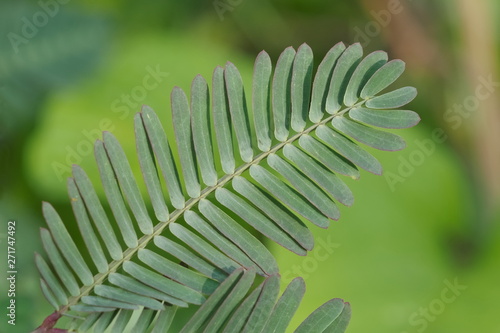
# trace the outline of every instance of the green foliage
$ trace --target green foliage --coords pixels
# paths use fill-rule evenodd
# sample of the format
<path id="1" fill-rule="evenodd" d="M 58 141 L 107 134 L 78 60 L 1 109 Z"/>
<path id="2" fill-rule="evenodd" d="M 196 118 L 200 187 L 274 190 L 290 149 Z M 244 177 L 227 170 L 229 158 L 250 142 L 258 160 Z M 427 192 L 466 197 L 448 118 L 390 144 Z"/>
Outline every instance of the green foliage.
<path id="1" fill-rule="evenodd" d="M 354 141 L 382 150 L 396 151 L 406 147 L 400 136 L 370 127 L 403 128 L 414 126 L 420 120 L 413 111 L 393 110 L 410 102 L 416 95 L 415 88 L 407 87 L 377 96 L 400 76 L 405 68 L 402 61 L 387 62 L 387 53 L 379 51 L 364 57 L 359 43 L 346 48 L 341 42 L 329 51 L 313 77 L 313 52 L 305 43 L 296 51 L 288 47 L 280 56 L 273 76 L 270 57 L 263 51 L 256 59 L 252 92 L 252 110 L 247 107 L 246 96 L 238 69 L 231 63 L 216 68 L 213 75 L 211 95 L 204 77 L 197 76 L 193 81 L 189 100 L 181 88 L 174 88 L 171 95 L 173 124 L 179 156 L 175 157 L 162 124 L 153 110 L 145 106 L 134 118 L 139 163 L 153 210 L 150 214 L 123 149 L 113 135 L 107 131 L 95 144 L 95 153 L 102 183 L 113 217 L 111 221 L 98 198 L 90 179 L 79 166 L 73 166 L 73 177 L 68 180 L 68 191 L 79 228 L 93 262 L 86 262 L 56 211 L 47 202 L 42 205 L 49 230 L 42 229 L 42 237 L 51 267 L 37 254 L 36 261 L 41 274 L 42 290 L 59 315 L 74 315 L 73 327 L 83 332 L 93 327 L 95 333 L 112 326 L 114 331 L 166 331 L 175 318 L 177 308 L 200 305 L 181 332 L 217 331 L 284 332 L 304 294 L 304 282 L 300 278 L 292 281 L 279 299 L 279 268 L 275 259 L 263 243 L 242 225 L 243 221 L 265 236 L 294 253 L 305 256 L 315 244 L 306 223 L 310 222 L 324 229 L 341 216 L 336 201 L 347 206 L 354 204 L 352 192 L 337 174 L 359 178 L 358 167 L 376 174 L 383 172 L 380 163 Z M 350 317 L 350 306 L 338 298 L 324 304 L 299 326 L 297 332 L 344 332 Z M 265 280 L 249 293 L 258 274 Z"/>

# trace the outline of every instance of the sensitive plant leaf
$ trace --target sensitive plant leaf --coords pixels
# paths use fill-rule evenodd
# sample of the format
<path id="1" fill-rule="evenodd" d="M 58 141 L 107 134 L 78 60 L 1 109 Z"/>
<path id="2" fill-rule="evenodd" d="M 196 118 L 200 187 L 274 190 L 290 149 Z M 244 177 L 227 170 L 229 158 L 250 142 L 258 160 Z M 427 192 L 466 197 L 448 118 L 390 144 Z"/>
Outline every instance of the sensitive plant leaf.
<path id="1" fill-rule="evenodd" d="M 336 201 L 348 206 L 353 203 L 353 195 L 341 177 L 359 178 L 358 167 L 376 174 L 382 174 L 382 165 L 360 143 L 384 150 L 400 150 L 406 145 L 397 135 L 372 128 L 408 128 L 419 122 L 415 112 L 397 109 L 415 98 L 416 89 L 407 87 L 379 95 L 401 75 L 405 64 L 399 60 L 387 61 L 387 54 L 379 50 L 362 59 L 363 51 L 359 43 L 349 46 L 339 43 L 328 52 L 313 77 L 313 53 L 305 43 L 296 52 L 291 46 L 283 51 L 273 72 L 270 56 L 263 52 L 256 58 L 252 89 L 252 111 L 247 108 L 242 78 L 237 68 L 231 62 L 214 70 L 211 91 L 204 77 L 198 76 L 192 82 L 190 102 L 181 88 L 175 86 L 171 95 L 174 135 L 167 135 L 157 115 L 151 108 L 144 106 L 134 119 L 137 154 L 146 192 L 142 193 L 124 151 L 114 136 L 106 131 L 93 147 L 107 203 L 101 203 L 93 184 L 80 167 L 73 167 L 73 178 L 68 179 L 68 189 L 80 233 L 98 272 L 94 277 L 82 254 L 70 235 L 54 209 L 44 202 L 43 210 L 49 229 L 41 232 L 49 261 L 37 255 L 36 262 L 42 276 L 41 289 L 59 315 L 75 316 L 69 328 L 147 332 L 166 330 L 175 319 L 175 308 L 201 305 L 197 313 L 189 319 L 184 331 L 231 331 L 228 320 L 246 332 L 284 332 L 304 293 L 303 279 L 293 280 L 276 304 L 279 270 L 274 258 L 261 241 L 244 228 L 243 221 L 292 252 L 303 256 L 313 249 L 314 240 L 305 223 L 309 222 L 324 228 L 340 216 Z M 350 317 L 348 305 L 335 312 L 337 301 L 333 300 L 320 307 L 298 328 L 303 331 L 344 331 Z M 256 274 L 264 276 L 264 283 L 247 296 Z M 236 161 L 233 149 L 238 150 L 241 158 Z M 110 207 L 110 217 L 103 207 Z M 152 208 L 149 212 L 146 203 L 151 203 Z M 184 190 L 190 198 L 186 202 Z M 238 312 L 243 318 L 233 317 Z"/>

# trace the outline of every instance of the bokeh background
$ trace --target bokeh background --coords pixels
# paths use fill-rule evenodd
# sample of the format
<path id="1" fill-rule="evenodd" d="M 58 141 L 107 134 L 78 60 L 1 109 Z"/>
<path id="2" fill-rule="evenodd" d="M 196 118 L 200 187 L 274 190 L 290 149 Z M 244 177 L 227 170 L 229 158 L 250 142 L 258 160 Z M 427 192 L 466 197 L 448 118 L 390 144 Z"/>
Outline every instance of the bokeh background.
<path id="1" fill-rule="evenodd" d="M 78 1 L 58 0 L 24 1 L 0 1 L 0 187 L 1 309 L 0 332 L 29 332 L 53 311 L 42 296 L 32 253 L 42 252 L 38 229 L 45 224 L 41 215 L 41 201 L 51 201 L 73 232 L 77 230 L 64 185 L 72 163 L 81 164 L 98 186 L 98 176 L 91 146 L 102 130 L 112 131 L 122 143 L 136 170 L 133 117 L 143 103 L 153 107 L 167 124 L 170 91 L 176 85 L 188 90 L 193 77 L 199 73 L 209 80 L 213 69 L 229 60 L 237 65 L 250 88 L 253 62 L 258 52 L 266 49 L 275 63 L 283 48 L 307 43 L 314 49 L 316 66 L 333 44 L 361 42 L 367 53 L 380 49 L 406 62 L 408 69 L 396 85 L 414 85 L 420 94 L 408 107 L 418 112 L 423 121 L 415 128 L 401 132 L 409 147 L 400 153 L 373 152 L 386 170 L 381 178 L 364 172 L 360 180 L 349 182 L 356 199 L 354 207 L 342 210 L 343 217 L 326 231 L 313 229 L 318 246 L 307 258 L 297 257 L 270 243 L 280 263 L 284 284 L 299 274 L 305 278 L 308 290 L 291 327 L 295 327 L 314 309 L 330 298 L 339 297 L 351 302 L 354 314 L 348 332 L 440 333 L 447 332 L 500 332 L 499 304 L 500 294 L 500 148 L 499 77 L 500 2 L 493 0 L 367 0 L 345 1 L 291 0 L 139 1 L 124 0 Z M 6 326 L 7 297 L 5 291 L 6 221 L 17 220 L 17 326 Z"/>

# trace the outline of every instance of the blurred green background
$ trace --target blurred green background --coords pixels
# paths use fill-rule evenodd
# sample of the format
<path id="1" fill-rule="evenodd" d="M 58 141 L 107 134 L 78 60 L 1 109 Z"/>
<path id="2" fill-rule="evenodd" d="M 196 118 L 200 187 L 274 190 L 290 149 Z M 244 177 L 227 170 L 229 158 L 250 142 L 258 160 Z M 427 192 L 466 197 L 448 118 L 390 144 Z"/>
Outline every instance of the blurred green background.
<path id="1" fill-rule="evenodd" d="M 91 146 L 102 130 L 112 131 L 124 146 L 134 168 L 138 171 L 133 134 L 133 117 L 143 103 L 153 107 L 166 124 L 170 113 L 169 93 L 175 85 L 188 90 L 193 76 L 201 74 L 210 81 L 213 69 L 229 60 L 240 69 L 247 88 L 251 86 L 252 66 L 257 53 L 265 48 L 275 63 L 283 48 L 308 43 L 314 51 L 316 65 L 333 44 L 361 42 L 367 53 L 380 49 L 407 62 L 407 71 L 397 86 L 412 85 L 419 89 L 419 97 L 408 107 L 420 113 L 422 120 L 418 127 L 401 132 L 409 147 L 398 153 L 372 151 L 386 169 L 382 178 L 363 172 L 360 181 L 349 181 L 357 202 L 352 208 L 342 210 L 343 217 L 326 231 L 311 226 L 318 242 L 314 251 L 306 258 L 298 257 L 273 244 L 268 244 L 279 259 L 284 284 L 299 274 L 305 278 L 307 293 L 291 327 L 296 327 L 312 310 L 331 298 L 340 297 L 352 303 L 353 317 L 348 332 L 440 333 L 447 332 L 499 332 L 500 260 L 500 134 L 498 49 L 500 44 L 500 2 L 493 0 L 436 0 L 432 1 L 392 0 L 326 1 L 314 0 L 121 1 L 111 0 L 82 2 L 62 0 L 20 1 L 0 1 L 0 232 L 2 282 L 4 282 L 7 220 L 17 220 L 17 323 L 14 328 L 6 324 L 5 308 L 8 300 L 2 283 L 0 332 L 27 332 L 37 327 L 52 310 L 42 296 L 33 257 L 34 251 L 42 252 L 38 228 L 45 225 L 41 215 L 41 201 L 51 201 L 73 232 L 77 231 L 65 190 L 70 164 L 81 164 L 99 189 L 98 176 Z"/>

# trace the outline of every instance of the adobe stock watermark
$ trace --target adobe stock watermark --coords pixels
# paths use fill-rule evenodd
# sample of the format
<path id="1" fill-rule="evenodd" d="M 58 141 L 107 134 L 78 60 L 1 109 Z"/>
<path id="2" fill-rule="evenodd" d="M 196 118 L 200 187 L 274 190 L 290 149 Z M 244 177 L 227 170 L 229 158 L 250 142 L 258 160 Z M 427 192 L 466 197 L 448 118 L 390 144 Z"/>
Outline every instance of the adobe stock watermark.
<path id="1" fill-rule="evenodd" d="M 414 141 L 417 148 L 404 155 L 404 152 L 398 157 L 399 163 L 395 170 L 384 172 L 384 177 L 391 191 L 394 192 L 398 184 L 403 183 L 414 174 L 418 167 L 422 166 L 426 161 L 436 150 L 437 145 L 444 143 L 449 137 L 445 132 L 443 128 L 435 128 L 431 133 L 430 138 Z M 464 98 L 461 103 L 456 103 L 450 108 L 446 110 L 443 116 L 445 122 L 449 123 L 451 129 L 456 130 L 462 126 L 464 120 L 472 116 L 472 114 L 478 110 L 482 102 L 490 98 L 500 86 L 500 82 L 494 82 L 493 75 L 486 77 L 480 76 L 476 87 L 474 93 Z"/>
<path id="2" fill-rule="evenodd" d="M 93 153 L 94 142 L 101 137 L 103 131 L 107 131 L 111 132 L 115 129 L 115 125 L 110 118 L 103 118 L 99 121 L 98 126 L 88 130 L 84 128 L 81 132 L 82 139 L 75 146 L 66 145 L 65 150 L 65 158 L 64 163 L 56 161 L 51 162 L 51 166 L 59 181 L 63 181 L 66 177 L 71 175 L 71 165 L 78 164 L 87 156 Z M 130 116 L 133 109 L 137 109 L 141 102 L 145 100 L 149 92 L 159 87 L 162 82 L 168 77 L 169 73 L 161 71 L 159 64 L 154 67 L 148 66 L 145 69 L 147 73 L 143 78 L 142 84 L 133 87 L 129 92 L 124 94 L 112 101 L 111 106 L 112 112 L 120 114 L 119 118 L 123 120 Z"/>
<path id="3" fill-rule="evenodd" d="M 225 17 L 226 12 L 233 12 L 235 8 L 241 4 L 244 0 L 214 0 L 213 2 L 213 6 L 221 22 L 222 21 L 223 21 Z"/>
<path id="4" fill-rule="evenodd" d="M 64 5 L 70 2 L 70 0 L 41 0 L 37 2 L 40 9 L 34 13 L 31 17 L 24 16 L 21 18 L 22 26 L 19 32 L 8 32 L 7 37 L 13 49 L 15 54 L 17 54 L 21 45 L 29 43 L 29 41 L 37 36 L 40 30 L 48 24 L 51 18 L 55 17 L 59 13 L 61 5 Z"/>
<path id="5" fill-rule="evenodd" d="M 318 268 L 320 263 L 328 260 L 335 250 L 339 248 L 340 244 L 333 241 L 331 236 L 327 236 L 327 239 L 320 238 L 314 248 L 311 254 L 307 256 L 302 260 L 300 264 L 295 264 L 289 269 L 285 271 L 281 274 L 283 279 L 286 281 L 291 281 L 294 277 L 299 276 L 305 280 L 309 278 Z"/>
<path id="6" fill-rule="evenodd" d="M 411 333 L 415 332 L 420 333 L 424 332 L 428 327 L 432 323 L 446 310 L 447 306 L 453 303 L 461 296 L 463 291 L 467 289 L 468 287 L 459 283 L 458 278 L 455 278 L 453 282 L 446 280 L 443 282 L 445 286 L 438 297 L 429 302 L 425 307 L 421 307 L 410 315 L 408 319 L 408 323 L 413 328 L 410 330 L 400 332 L 402 333 Z"/>
<path id="7" fill-rule="evenodd" d="M 373 19 L 365 24 L 362 28 L 357 25 L 354 29 L 355 33 L 354 40 L 355 42 L 359 42 L 363 47 L 367 47 L 370 43 L 372 39 L 380 35 L 383 29 L 387 27 L 392 22 L 393 16 L 402 13 L 405 8 L 401 0 L 388 0 L 386 8 L 378 11 L 372 10 L 369 12 Z M 411 2 L 413 0 L 404 0 L 407 2 Z"/>

